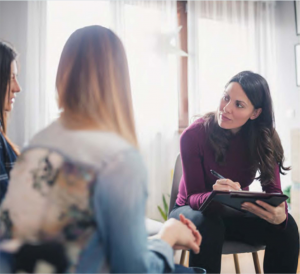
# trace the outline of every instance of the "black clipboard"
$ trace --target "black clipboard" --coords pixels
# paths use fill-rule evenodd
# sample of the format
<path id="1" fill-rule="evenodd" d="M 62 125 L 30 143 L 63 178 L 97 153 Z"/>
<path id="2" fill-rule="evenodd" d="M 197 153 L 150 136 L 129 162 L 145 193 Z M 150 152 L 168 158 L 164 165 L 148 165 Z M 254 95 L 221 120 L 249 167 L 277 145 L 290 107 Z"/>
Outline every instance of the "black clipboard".
<path id="1" fill-rule="evenodd" d="M 264 193 L 260 192 L 240 191 L 213 191 L 210 195 L 202 205 L 200 206 L 199 210 L 204 214 L 217 214 L 221 216 L 232 217 L 257 217 L 257 216 L 247 211 L 242 210 L 241 207 L 242 203 L 246 202 L 250 202 L 255 204 L 259 206 L 256 202 L 256 200 L 260 200 L 265 202 L 273 206 L 277 206 L 288 199 L 288 196 L 280 193 Z"/>

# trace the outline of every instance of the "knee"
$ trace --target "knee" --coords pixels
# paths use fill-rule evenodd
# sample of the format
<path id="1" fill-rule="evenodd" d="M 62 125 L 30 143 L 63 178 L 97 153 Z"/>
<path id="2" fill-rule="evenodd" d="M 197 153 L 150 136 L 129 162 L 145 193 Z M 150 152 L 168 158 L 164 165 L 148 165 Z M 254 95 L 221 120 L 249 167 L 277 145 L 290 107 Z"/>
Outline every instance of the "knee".
<path id="1" fill-rule="evenodd" d="M 296 240 L 297 239 L 299 243 L 299 232 L 298 227 L 296 222 L 292 216 L 293 215 L 288 214 L 287 225 L 286 223 L 286 228 L 283 230 L 285 234 L 289 235 Z"/>
<path id="2" fill-rule="evenodd" d="M 215 235 L 212 237 L 223 237 L 225 232 L 225 226 L 222 219 L 218 216 L 206 216 L 202 215 L 202 213 L 198 212 L 201 214 L 193 216 L 191 220 L 196 226 L 202 235 L 206 234 Z"/>
<path id="3" fill-rule="evenodd" d="M 295 243 L 299 244 L 299 234 L 298 227 L 293 217 L 289 214 L 288 213 L 288 217 L 286 223 L 281 225 L 283 227 L 279 228 L 278 226 L 274 225 L 272 225 L 272 232 L 270 235 L 271 238 L 276 237 L 277 239 L 281 239 L 283 242 L 288 243 Z"/>
<path id="4" fill-rule="evenodd" d="M 218 216 L 204 215 L 199 211 L 195 210 L 193 210 L 188 206 L 183 206 L 183 207 L 176 209 L 171 212 L 169 217 L 179 219 L 179 214 L 183 214 L 186 218 L 190 219 L 195 225 L 199 231 L 202 236 L 202 237 L 206 237 L 207 234 L 209 237 L 215 238 L 217 240 L 221 240 L 224 238 L 225 230 L 225 226 L 222 219 Z"/>

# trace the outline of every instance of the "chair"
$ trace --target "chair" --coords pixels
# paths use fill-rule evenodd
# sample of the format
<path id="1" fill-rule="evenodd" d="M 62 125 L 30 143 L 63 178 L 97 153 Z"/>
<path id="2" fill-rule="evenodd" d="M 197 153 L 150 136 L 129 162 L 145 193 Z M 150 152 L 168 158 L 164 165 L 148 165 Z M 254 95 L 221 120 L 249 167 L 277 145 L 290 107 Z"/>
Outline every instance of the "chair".
<path id="1" fill-rule="evenodd" d="M 240 272 L 240 268 L 238 258 L 238 253 L 252 253 L 254 265 L 256 273 L 262 273 L 260 268 L 258 255 L 257 251 L 266 249 L 264 246 L 255 246 L 247 244 L 242 242 L 230 241 L 225 241 L 223 245 L 222 254 L 224 255 L 233 254 L 236 273 L 239 274 Z M 169 215 L 175 204 L 176 199 L 178 192 L 179 183 L 182 176 L 182 167 L 180 153 L 177 157 L 174 170 L 173 182 L 172 187 L 169 208 Z M 187 251 L 183 250 L 181 256 L 180 260 L 180 264 L 183 264 L 185 260 L 186 252 Z"/>

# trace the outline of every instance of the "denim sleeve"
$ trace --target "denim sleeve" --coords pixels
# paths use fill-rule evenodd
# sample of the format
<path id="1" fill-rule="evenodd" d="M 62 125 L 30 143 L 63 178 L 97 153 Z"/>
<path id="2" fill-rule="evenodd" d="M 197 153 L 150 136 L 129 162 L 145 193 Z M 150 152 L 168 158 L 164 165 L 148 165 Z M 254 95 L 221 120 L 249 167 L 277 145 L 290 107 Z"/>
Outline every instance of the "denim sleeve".
<path id="1" fill-rule="evenodd" d="M 0 250 L 0 273 L 12 273 L 13 271 L 14 258 L 13 257 L 11 254 L 4 252 Z"/>
<path id="2" fill-rule="evenodd" d="M 167 243 L 159 239 L 148 241 L 145 224 L 145 208 L 147 195 L 146 182 L 146 173 L 141 156 L 136 150 L 132 149 L 115 157 L 105 168 L 101 173 L 94 191 L 93 202 L 98 230 L 104 242 L 104 246 L 108 264 L 111 272 L 116 273 L 124 273 L 128 272 L 133 273 L 145 273 L 149 272 L 154 273 L 170 272 L 174 269 L 173 256 L 173 250 Z"/>
<path id="3" fill-rule="evenodd" d="M 2 202 L 7 191 L 8 183 L 8 175 L 5 167 L 5 163 L 4 154 L 5 152 L 3 148 L 4 144 L 3 145 L 2 137 L 0 137 L 0 206 Z"/>

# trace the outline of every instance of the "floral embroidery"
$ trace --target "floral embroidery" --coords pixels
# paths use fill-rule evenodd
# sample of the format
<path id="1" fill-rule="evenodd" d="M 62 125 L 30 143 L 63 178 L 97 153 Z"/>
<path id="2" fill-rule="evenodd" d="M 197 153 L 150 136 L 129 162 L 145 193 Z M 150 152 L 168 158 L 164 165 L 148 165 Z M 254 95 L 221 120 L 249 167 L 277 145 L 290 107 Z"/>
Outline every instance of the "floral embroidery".
<path id="1" fill-rule="evenodd" d="M 51 241 L 58 242 L 64 245 L 71 261 L 76 262 L 81 249 L 85 246 L 88 240 L 94 231 L 95 225 L 90 200 L 92 189 L 97 176 L 96 171 L 88 166 L 66 160 L 61 154 L 47 149 L 38 148 L 28 150 L 22 153 L 11 174 L 11 179 L 8 191 L 1 207 L 0 216 L 0 238 L 11 238 L 23 240 L 24 244 L 33 242 L 42 244 Z"/>
<path id="2" fill-rule="evenodd" d="M 33 188 L 37 190 L 42 194 L 40 195 L 46 195 L 46 193 L 43 193 L 42 183 L 45 182 L 49 185 L 47 186 L 51 186 L 54 184 L 57 174 L 58 171 L 54 168 L 49 160 L 48 156 L 44 157 L 46 158 L 41 159 L 39 163 L 38 162 L 38 167 L 32 171 L 33 177 Z"/>
<path id="3" fill-rule="evenodd" d="M 10 214 L 8 210 L 5 210 L 1 212 L 0 219 L 0 235 L 3 235 L 5 239 L 6 238 L 11 238 L 12 224 L 11 217 L 10 219 Z"/>

